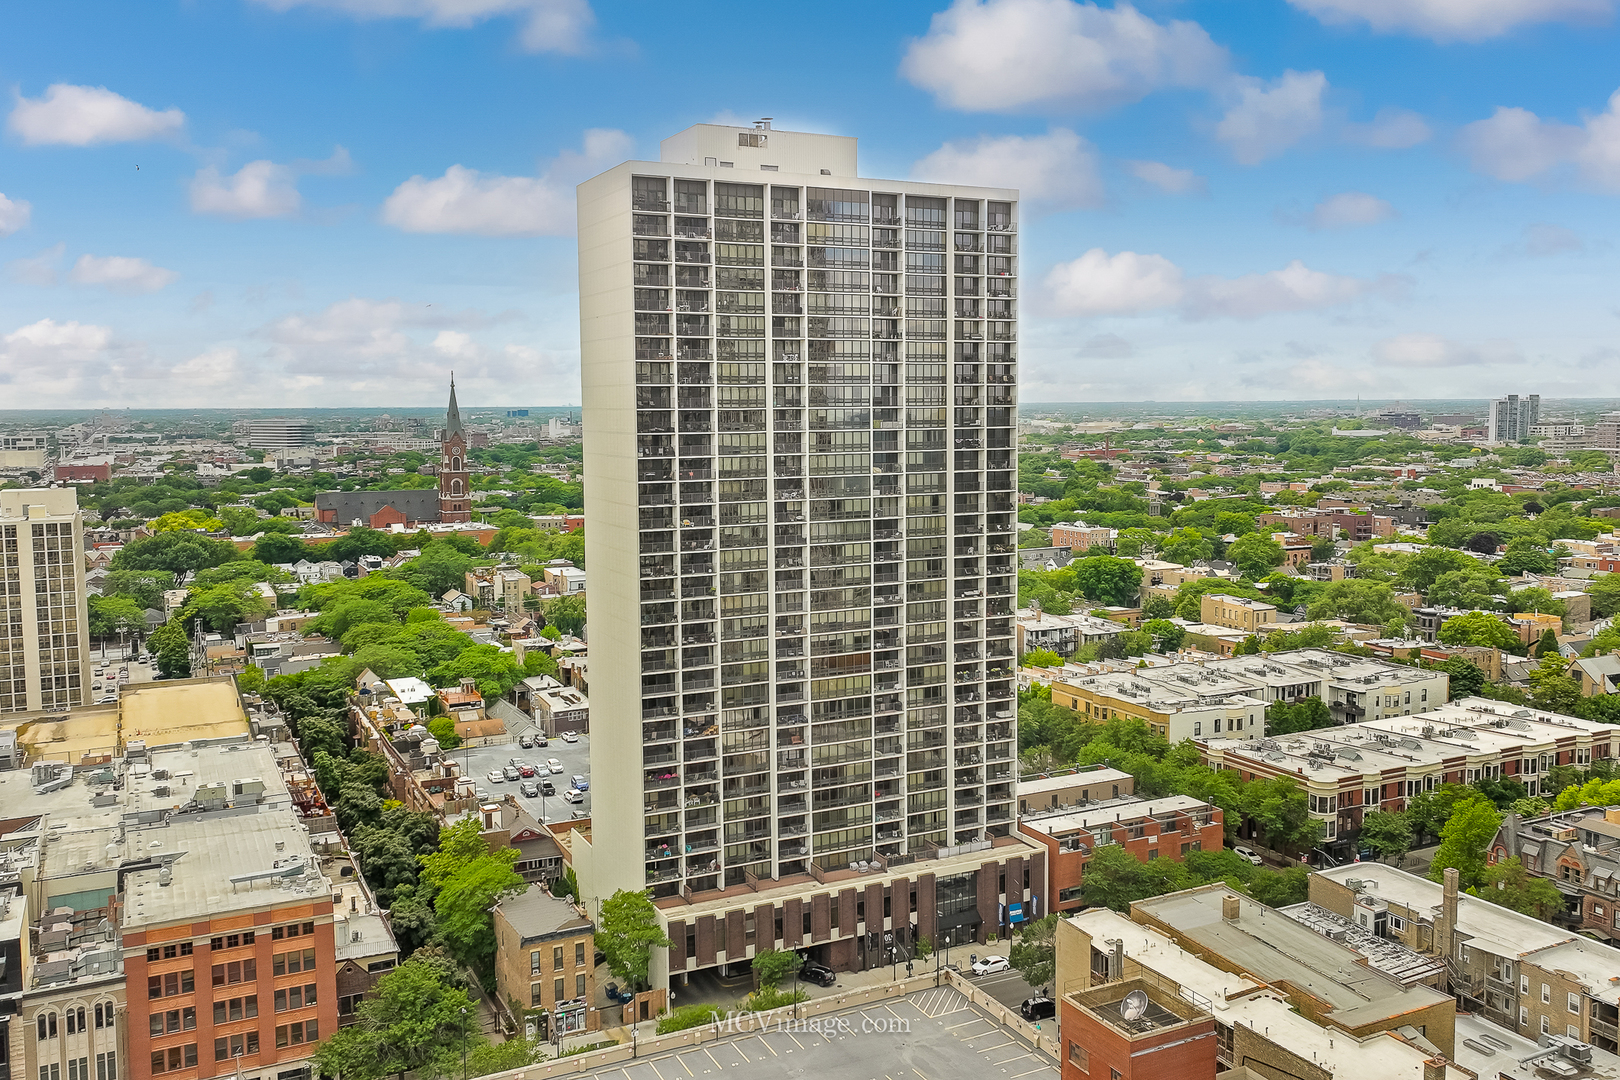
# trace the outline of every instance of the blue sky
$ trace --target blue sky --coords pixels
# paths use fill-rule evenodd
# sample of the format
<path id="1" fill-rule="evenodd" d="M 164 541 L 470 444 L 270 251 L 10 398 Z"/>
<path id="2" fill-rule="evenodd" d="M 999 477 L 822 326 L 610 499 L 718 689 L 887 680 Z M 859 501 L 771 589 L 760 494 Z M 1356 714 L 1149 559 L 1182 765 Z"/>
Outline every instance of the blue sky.
<path id="1" fill-rule="evenodd" d="M 140 2 L 9 5 L 0 31 L 0 407 L 437 405 L 452 366 L 467 404 L 570 404 L 579 400 L 572 184 L 627 157 L 656 157 L 658 140 L 693 123 L 775 117 L 777 127 L 859 136 L 863 173 L 1018 185 L 1022 190 L 1023 401 L 1170 400 L 1620 395 L 1615 207 L 1620 192 L 1620 0 L 1142 0 L 1139 5 L 1009 0 L 764 5 L 542 0 L 157 0 Z"/>

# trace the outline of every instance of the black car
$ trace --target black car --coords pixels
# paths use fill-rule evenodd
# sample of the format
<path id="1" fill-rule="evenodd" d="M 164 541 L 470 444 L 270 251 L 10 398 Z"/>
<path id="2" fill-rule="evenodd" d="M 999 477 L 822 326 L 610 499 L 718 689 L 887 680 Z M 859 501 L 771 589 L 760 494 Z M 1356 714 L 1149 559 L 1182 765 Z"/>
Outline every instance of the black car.
<path id="1" fill-rule="evenodd" d="M 554 784 L 548 779 L 540 780 L 540 785 L 541 793 L 547 797 L 553 797 L 557 794 Z"/>
<path id="2" fill-rule="evenodd" d="M 1020 1013 L 1026 1021 L 1037 1021 L 1054 1017 L 1056 1009 L 1054 1000 L 1046 997 L 1038 996 L 1023 1001 L 1020 1006 Z"/>
<path id="3" fill-rule="evenodd" d="M 819 962 L 806 960 L 799 970 L 799 979 L 824 987 L 833 986 L 837 978 L 836 972 Z"/>

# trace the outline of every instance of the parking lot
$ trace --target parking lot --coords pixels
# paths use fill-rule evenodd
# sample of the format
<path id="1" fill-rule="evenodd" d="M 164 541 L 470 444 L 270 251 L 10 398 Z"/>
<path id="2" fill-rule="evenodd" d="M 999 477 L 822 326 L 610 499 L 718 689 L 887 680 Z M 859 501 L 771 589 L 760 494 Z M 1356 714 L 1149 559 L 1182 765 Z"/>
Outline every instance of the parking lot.
<path id="1" fill-rule="evenodd" d="M 744 1074 L 812 1075 L 824 1080 L 1012 1080 L 1059 1077 L 1059 1068 L 1049 1056 L 1031 1049 L 1026 1040 L 995 1022 L 952 988 L 922 989 L 906 997 L 857 1009 L 759 1028 L 746 1019 L 721 1029 L 738 1033 L 718 1041 L 603 1068 L 587 1074 L 600 1080 L 686 1080 L 733 1070 Z"/>
<path id="2" fill-rule="evenodd" d="M 98 702 L 105 698 L 116 698 L 119 691 L 119 674 L 121 669 L 128 669 L 129 676 L 123 685 L 128 685 L 152 681 L 156 673 L 155 666 L 132 660 L 103 659 L 93 656 L 93 675 L 90 702 Z"/>
<path id="3" fill-rule="evenodd" d="M 589 816 L 592 792 L 587 789 L 583 803 L 572 804 L 565 802 L 561 795 L 570 787 L 573 775 L 581 775 L 590 781 L 589 735 L 581 735 L 575 744 L 552 738 L 546 747 L 525 750 L 516 739 L 525 734 L 538 734 L 538 730 L 513 732 L 514 741 L 498 745 L 460 748 L 447 753 L 451 758 L 465 764 L 466 772 L 479 790 L 494 798 L 514 797 L 536 820 L 554 822 Z M 527 797 L 520 794 L 520 786 L 528 780 L 493 782 L 489 775 L 492 770 L 502 769 L 514 758 L 543 770 L 548 759 L 556 759 L 563 765 L 560 773 L 545 771 L 533 778 L 533 782 L 550 779 L 558 795 L 549 797 Z"/>

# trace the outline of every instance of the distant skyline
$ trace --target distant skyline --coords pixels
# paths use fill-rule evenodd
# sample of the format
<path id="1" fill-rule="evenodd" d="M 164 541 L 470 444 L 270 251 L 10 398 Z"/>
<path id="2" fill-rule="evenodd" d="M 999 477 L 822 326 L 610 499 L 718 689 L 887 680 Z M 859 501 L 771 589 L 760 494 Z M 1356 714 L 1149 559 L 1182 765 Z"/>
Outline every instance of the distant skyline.
<path id="1" fill-rule="evenodd" d="M 573 184 L 627 157 L 656 158 L 658 140 L 694 123 L 774 118 L 777 127 L 859 136 L 862 174 L 1018 185 L 1022 190 L 1022 403 L 1451 398 L 1537 392 L 1549 399 L 1620 396 L 1620 302 L 1614 296 L 1620 139 L 1620 0 L 1144 0 L 1136 6 L 1063 0 L 972 0 L 795 6 L 656 6 L 616 0 L 162 0 L 138 5 L 67 0 L 8 9 L 0 27 L 0 405 L 43 408 L 434 406 L 453 366 L 467 401 L 579 402 Z"/>

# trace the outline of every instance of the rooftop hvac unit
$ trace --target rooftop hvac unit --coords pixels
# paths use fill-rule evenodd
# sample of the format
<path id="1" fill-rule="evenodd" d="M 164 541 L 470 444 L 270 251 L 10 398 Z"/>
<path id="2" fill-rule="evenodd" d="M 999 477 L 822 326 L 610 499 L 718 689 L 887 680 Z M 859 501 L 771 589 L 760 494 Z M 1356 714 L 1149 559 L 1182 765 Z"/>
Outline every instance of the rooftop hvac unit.
<path id="1" fill-rule="evenodd" d="M 1573 842 L 1576 838 L 1578 834 L 1577 829 L 1571 826 L 1560 826 L 1549 830 L 1553 839 L 1563 842 Z"/>

